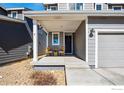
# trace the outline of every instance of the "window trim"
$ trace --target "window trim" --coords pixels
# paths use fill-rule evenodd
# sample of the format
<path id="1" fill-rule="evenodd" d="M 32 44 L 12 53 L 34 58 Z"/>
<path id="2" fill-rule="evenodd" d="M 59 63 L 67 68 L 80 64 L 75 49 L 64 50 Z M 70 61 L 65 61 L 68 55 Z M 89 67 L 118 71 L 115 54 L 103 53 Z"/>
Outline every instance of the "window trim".
<path id="1" fill-rule="evenodd" d="M 84 3 L 75 3 L 75 9 L 76 11 L 80 11 L 84 10 Z M 77 4 L 82 4 L 82 6 L 83 6 L 81 10 L 78 10 L 77 8 Z"/>
<path id="2" fill-rule="evenodd" d="M 112 6 L 112 10 L 115 11 L 122 11 L 123 7 L 122 9 L 122 6 L 119 6 L 115 5 L 117 6 Z M 114 7 L 121 7 L 121 10 L 114 10 Z"/>
<path id="3" fill-rule="evenodd" d="M 95 9 L 96 11 L 100 11 L 103 10 L 103 4 L 99 3 L 95 3 Z M 98 5 L 101 5 L 101 10 L 97 10 L 96 6 Z"/>
<path id="4" fill-rule="evenodd" d="M 52 45 L 60 45 L 60 33 L 58 32 L 54 33 L 53 31 L 52 34 Z M 58 43 L 56 44 L 54 44 L 54 34 L 57 34 L 58 36 Z"/>
<path id="5" fill-rule="evenodd" d="M 11 17 L 14 18 L 13 15 L 13 13 L 16 13 L 16 18 L 15 16 L 16 20 L 18 17 L 18 12 L 16 11 L 11 11 Z"/>
<path id="6" fill-rule="evenodd" d="M 51 11 L 57 11 L 57 6 L 50 6 L 50 12 Z M 51 8 L 54 7 L 56 7 L 56 10 L 52 10 Z"/>

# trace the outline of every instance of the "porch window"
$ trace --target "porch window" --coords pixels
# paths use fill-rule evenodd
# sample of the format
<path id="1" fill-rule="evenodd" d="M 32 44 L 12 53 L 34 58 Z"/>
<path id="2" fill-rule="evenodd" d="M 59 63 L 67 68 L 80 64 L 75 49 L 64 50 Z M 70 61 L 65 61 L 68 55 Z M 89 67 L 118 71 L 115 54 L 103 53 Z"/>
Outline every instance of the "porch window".
<path id="1" fill-rule="evenodd" d="M 59 33 L 53 33 L 52 36 L 52 45 L 59 45 Z"/>

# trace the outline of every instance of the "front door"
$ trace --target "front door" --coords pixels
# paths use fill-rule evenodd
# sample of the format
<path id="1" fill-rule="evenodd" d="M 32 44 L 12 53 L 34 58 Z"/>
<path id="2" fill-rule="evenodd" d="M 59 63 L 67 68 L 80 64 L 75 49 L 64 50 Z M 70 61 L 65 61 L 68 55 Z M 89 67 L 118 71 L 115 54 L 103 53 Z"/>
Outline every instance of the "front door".
<path id="1" fill-rule="evenodd" d="M 67 54 L 71 54 L 72 52 L 72 36 L 70 35 L 66 36 L 65 37 L 65 53 Z"/>

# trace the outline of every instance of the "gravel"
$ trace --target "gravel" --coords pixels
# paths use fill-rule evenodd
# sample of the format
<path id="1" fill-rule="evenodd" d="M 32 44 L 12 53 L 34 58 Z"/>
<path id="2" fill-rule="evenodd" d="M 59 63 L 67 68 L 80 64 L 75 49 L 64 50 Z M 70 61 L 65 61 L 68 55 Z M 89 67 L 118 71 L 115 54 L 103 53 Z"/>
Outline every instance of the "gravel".
<path id="1" fill-rule="evenodd" d="M 19 61 L 11 63 L 10 63 L 3 65 L 0 66 L 0 85 L 37 85 L 33 82 L 35 82 L 35 78 L 30 77 L 36 72 L 36 71 L 32 69 L 32 67 L 30 63 L 31 61 L 31 59 L 27 59 L 25 60 Z M 45 75 L 51 73 L 53 77 L 56 81 L 56 83 L 52 83 L 54 84 L 53 85 L 65 85 L 65 74 L 63 70 L 45 70 L 38 72 L 41 73 L 46 74 L 44 75 L 47 77 L 43 77 L 42 77 L 41 81 L 44 78 L 46 79 L 49 75 Z M 43 83 L 44 86 L 44 84 L 51 85 L 52 85 L 52 84 L 49 84 L 49 82 L 45 83 Z M 50 81 L 51 80 L 47 80 L 45 81 Z M 40 85 L 42 85 L 42 84 L 41 82 Z"/>

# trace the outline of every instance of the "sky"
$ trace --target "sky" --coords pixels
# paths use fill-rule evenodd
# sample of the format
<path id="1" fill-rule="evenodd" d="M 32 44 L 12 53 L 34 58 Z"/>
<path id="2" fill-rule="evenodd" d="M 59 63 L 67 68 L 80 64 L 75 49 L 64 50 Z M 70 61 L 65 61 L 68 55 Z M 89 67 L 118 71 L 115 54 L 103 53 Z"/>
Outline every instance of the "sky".
<path id="1" fill-rule="evenodd" d="M 34 10 L 44 10 L 43 4 L 41 3 L 0 3 L 0 7 L 1 6 L 5 8 L 12 8 L 17 7 L 15 8 L 19 7 L 23 7 L 28 8 Z"/>

